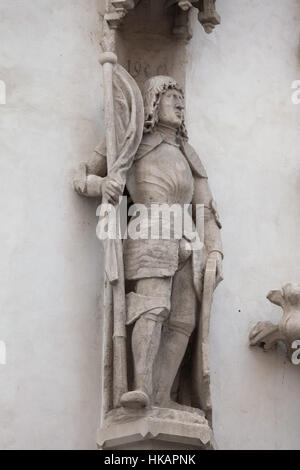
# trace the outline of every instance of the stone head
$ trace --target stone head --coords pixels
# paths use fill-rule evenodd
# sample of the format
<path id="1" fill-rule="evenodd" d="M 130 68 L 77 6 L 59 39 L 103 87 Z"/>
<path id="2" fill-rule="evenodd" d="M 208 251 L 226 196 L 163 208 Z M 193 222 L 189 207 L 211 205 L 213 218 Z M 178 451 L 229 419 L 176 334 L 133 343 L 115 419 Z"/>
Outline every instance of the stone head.
<path id="1" fill-rule="evenodd" d="M 187 132 L 185 127 L 184 112 L 184 93 L 181 87 L 173 78 L 166 76 L 155 76 L 145 82 L 143 95 L 144 99 L 145 116 L 144 133 L 151 133 L 159 123 L 177 129 L 178 136 L 184 139 L 187 139 Z"/>

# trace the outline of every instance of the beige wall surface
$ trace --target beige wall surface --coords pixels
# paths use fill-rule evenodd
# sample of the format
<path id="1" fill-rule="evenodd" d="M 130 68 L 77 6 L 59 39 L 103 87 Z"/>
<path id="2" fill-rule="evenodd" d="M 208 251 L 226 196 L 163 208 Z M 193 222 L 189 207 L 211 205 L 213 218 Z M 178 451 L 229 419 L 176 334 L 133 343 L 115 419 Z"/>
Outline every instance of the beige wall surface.
<path id="1" fill-rule="evenodd" d="M 100 317 L 98 308 L 101 278 L 100 253 L 95 231 L 96 207 L 95 202 L 82 199 L 72 189 L 72 170 L 81 159 L 86 159 L 103 134 L 103 115 L 101 79 L 101 68 L 98 62 L 99 46 L 99 23 L 96 0 L 0 0 L 0 79 L 5 81 L 7 88 L 6 105 L 0 107 L 1 156 L 0 161 L 2 185 L 1 212 L 0 340 L 6 342 L 7 364 L 0 367 L 0 449 L 95 449 L 95 435 L 99 419 L 100 369 Z"/>
<path id="2" fill-rule="evenodd" d="M 0 0 L 0 77 L 7 85 L 6 105 L 0 105 L 0 162 L 2 185 L 1 211 L 0 338 L 7 346 L 7 364 L 0 367 L 0 449 L 94 449 L 100 410 L 101 252 L 95 233 L 97 202 L 79 198 L 72 190 L 72 171 L 78 162 L 85 159 L 103 135 L 103 95 L 99 54 L 99 0 Z M 259 320 L 277 321 L 282 313 L 265 299 L 267 292 L 289 281 L 300 282 L 300 158 L 299 107 L 291 102 L 291 83 L 300 78 L 300 3 L 296 0 L 225 0 L 216 2 L 223 23 L 208 37 L 194 19 L 194 36 L 188 47 L 187 82 L 187 122 L 191 142 L 200 154 L 207 169 L 223 223 L 225 281 L 218 289 L 214 303 L 211 337 L 211 358 L 215 437 L 220 449 L 296 449 L 300 447 L 300 368 L 288 363 L 282 351 L 267 354 L 248 348 L 247 336 L 251 327 Z"/>
<path id="3" fill-rule="evenodd" d="M 223 222 L 224 262 L 225 280 L 218 289 L 215 299 L 212 324 L 211 339 L 212 395 L 213 400 L 215 436 L 220 449 L 300 449 L 300 407 L 298 401 L 300 385 L 300 368 L 289 363 L 282 352 L 264 354 L 259 350 L 248 350 L 247 339 L 250 329 L 257 321 L 268 320 L 278 323 L 282 310 L 269 303 L 265 298 L 270 289 L 282 287 L 287 281 L 300 282 L 300 160 L 299 156 L 300 140 L 299 126 L 300 118 L 300 105 L 291 104 L 291 83 L 300 78 L 300 2 L 296 0 L 224 0 L 216 3 L 223 22 L 209 37 L 199 28 L 194 28 L 194 36 L 189 48 L 187 76 L 187 94 L 188 126 L 191 142 L 202 154 Z"/>

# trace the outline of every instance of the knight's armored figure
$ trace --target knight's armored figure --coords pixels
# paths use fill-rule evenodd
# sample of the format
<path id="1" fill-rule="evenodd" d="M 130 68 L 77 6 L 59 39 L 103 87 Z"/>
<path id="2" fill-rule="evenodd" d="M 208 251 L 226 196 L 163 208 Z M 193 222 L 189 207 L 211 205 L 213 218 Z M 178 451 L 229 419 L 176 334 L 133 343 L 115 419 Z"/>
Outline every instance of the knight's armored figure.
<path id="1" fill-rule="evenodd" d="M 144 98 L 145 116 L 144 135 L 133 165 L 128 173 L 126 185 L 133 202 L 149 208 L 154 204 L 159 207 L 163 205 L 178 205 L 182 207 L 188 204 L 204 206 L 204 249 L 192 250 L 188 232 L 184 227 L 181 239 L 175 238 L 173 231 L 169 239 L 129 238 L 124 242 L 124 264 L 125 278 L 130 288 L 127 292 L 127 322 L 129 335 L 131 339 L 132 377 L 131 390 L 123 395 L 121 402 L 124 407 L 138 408 L 153 405 L 166 408 L 179 407 L 183 404 L 193 406 L 192 379 L 189 373 L 190 363 L 193 359 L 191 351 L 193 333 L 197 326 L 202 296 L 202 284 L 203 274 L 208 259 L 213 258 L 217 261 L 216 287 L 222 279 L 222 247 L 220 235 L 221 226 L 209 186 L 206 172 L 198 156 L 188 142 L 184 119 L 184 95 L 179 85 L 171 77 L 157 76 L 149 80 L 145 85 Z M 102 197 L 114 204 L 123 190 L 121 182 L 106 177 L 106 159 L 104 146 L 99 146 L 86 166 L 86 171 L 75 180 L 75 188 L 80 194 L 93 197 Z M 148 225 L 165 224 L 164 217 L 149 217 Z"/>

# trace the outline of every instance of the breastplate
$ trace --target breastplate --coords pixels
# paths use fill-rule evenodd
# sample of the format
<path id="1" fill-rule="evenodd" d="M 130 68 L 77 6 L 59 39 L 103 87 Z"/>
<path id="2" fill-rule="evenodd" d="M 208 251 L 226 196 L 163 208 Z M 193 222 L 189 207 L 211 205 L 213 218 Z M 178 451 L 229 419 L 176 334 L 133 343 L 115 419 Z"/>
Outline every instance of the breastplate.
<path id="1" fill-rule="evenodd" d="M 129 173 L 127 183 L 128 189 L 132 198 L 135 203 L 146 204 L 156 203 L 179 204 L 187 204 L 191 203 L 194 187 L 194 182 L 192 172 L 186 159 L 179 147 L 164 142 L 154 149 L 141 159 L 135 163 Z"/>

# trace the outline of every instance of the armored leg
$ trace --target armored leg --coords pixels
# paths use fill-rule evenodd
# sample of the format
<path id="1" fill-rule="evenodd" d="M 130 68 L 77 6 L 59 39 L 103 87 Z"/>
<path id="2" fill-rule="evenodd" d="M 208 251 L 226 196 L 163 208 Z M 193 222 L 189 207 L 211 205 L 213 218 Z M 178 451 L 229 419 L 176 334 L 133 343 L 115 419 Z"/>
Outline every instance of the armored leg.
<path id="1" fill-rule="evenodd" d="M 171 390 L 177 373 L 185 353 L 189 340 L 190 335 L 184 330 L 171 326 L 166 326 L 163 336 L 162 343 L 159 354 L 159 358 L 160 360 L 158 365 L 160 369 L 159 375 L 159 379 L 157 383 L 157 391 L 155 399 L 155 404 L 161 407 L 168 407 L 171 400 Z"/>
<path id="2" fill-rule="evenodd" d="M 157 362 L 158 372 L 156 382 L 156 391 L 155 404 L 161 407 L 168 407 L 171 402 L 171 391 L 174 381 L 183 359 L 186 351 L 190 336 L 195 328 L 195 317 L 197 302 L 195 291 L 193 287 L 192 268 L 191 260 L 188 260 L 182 269 L 175 274 L 173 284 L 171 308 L 171 312 L 169 318 L 164 326 L 161 341 L 161 345 L 159 351 L 159 359 Z"/>
<path id="3" fill-rule="evenodd" d="M 131 408 L 141 408 L 147 406 L 153 399 L 153 367 L 160 344 L 162 324 L 169 314 L 170 310 L 171 278 L 159 279 L 161 278 L 151 278 L 137 281 L 136 289 L 136 293 L 130 293 L 127 297 L 127 313 L 128 319 L 127 324 L 135 323 L 132 335 L 132 347 L 134 371 L 134 390 L 123 395 L 121 402 L 123 406 Z M 156 293 L 155 297 L 149 294 Z"/>

